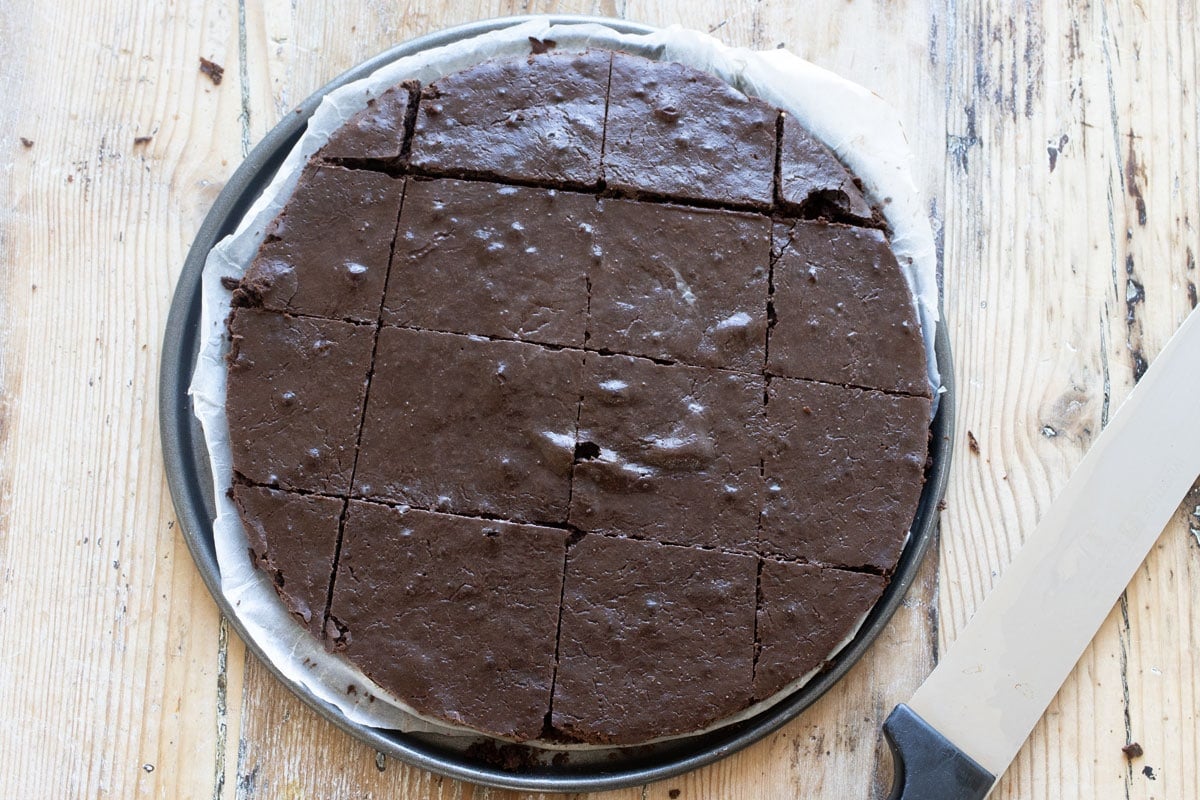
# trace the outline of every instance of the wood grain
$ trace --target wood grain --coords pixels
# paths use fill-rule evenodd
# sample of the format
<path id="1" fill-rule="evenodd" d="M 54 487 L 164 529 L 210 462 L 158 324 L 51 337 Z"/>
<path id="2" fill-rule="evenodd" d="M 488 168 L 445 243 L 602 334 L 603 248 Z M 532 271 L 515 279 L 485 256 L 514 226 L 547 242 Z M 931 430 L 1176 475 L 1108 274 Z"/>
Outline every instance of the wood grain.
<path id="1" fill-rule="evenodd" d="M 0 534 L 0 638 L 4 652 L 0 694 L 7 716 L 0 730 L 0 794 L 9 797 L 186 797 L 215 782 L 218 748 L 218 615 L 175 531 L 158 442 L 156 388 L 159 345 L 175 277 L 198 223 L 240 153 L 236 142 L 213 136 L 214 125 L 235 125 L 238 103 L 196 71 L 201 54 L 222 60 L 236 43 L 236 17 L 218 3 L 130 11 L 124 2 L 70 4 L 0 11 L 6 100 L 2 107 L 0 257 L 3 266 L 3 493 Z"/>
<path id="2" fill-rule="evenodd" d="M 879 723 L 916 686 L 956 635 L 1140 374 L 1196 301 L 1200 170 L 1196 6 L 1176 3 L 825 0 L 807 3 L 619 0 L 587 1 L 183 0 L 172 3 L 67 2 L 0 13 L 0 304 L 0 700 L 9 712 L 0 734 L 0 797 L 409 798 L 522 797 L 461 784 L 382 758 L 313 714 L 270 677 L 222 623 L 175 529 L 158 446 L 156 380 L 162 329 L 178 269 L 203 215 L 243 155 L 295 104 L 340 72 L 395 43 L 444 26 L 502 14 L 549 12 L 599 14 L 710 30 L 730 43 L 763 48 L 784 45 L 879 92 L 901 110 L 943 253 L 945 306 L 959 384 L 959 438 L 939 552 L 926 563 L 901 612 L 860 664 L 815 707 L 771 738 L 708 769 L 604 798 L 878 797 L 886 794 L 891 762 L 880 752 Z M 1200 654 L 1200 486 L 1181 508 L 997 790 L 1000 798 L 1169 798 L 1190 796 L 1200 784 Z M 220 86 L 198 71 L 202 55 L 226 67 Z M 1146 753 L 1130 763 L 1119 748 L 1134 739 Z"/>

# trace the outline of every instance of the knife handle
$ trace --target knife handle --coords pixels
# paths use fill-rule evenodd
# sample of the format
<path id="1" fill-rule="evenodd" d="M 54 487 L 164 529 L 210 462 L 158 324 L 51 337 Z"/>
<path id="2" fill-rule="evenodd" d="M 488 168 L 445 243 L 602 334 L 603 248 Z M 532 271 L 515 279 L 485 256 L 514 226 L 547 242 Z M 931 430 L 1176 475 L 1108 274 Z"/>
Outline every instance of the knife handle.
<path id="1" fill-rule="evenodd" d="M 900 703 L 883 723 L 883 732 L 893 756 L 894 768 L 894 782 L 888 800 L 982 800 L 990 792 L 996 778 L 926 722 L 906 705 Z"/>

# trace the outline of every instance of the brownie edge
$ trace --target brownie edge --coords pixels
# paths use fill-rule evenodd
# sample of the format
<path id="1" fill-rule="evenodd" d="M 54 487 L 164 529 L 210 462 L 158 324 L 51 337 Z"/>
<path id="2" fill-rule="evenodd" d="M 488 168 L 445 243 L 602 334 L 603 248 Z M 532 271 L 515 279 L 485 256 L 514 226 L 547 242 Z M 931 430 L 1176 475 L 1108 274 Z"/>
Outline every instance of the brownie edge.
<path id="1" fill-rule="evenodd" d="M 881 576 L 794 563 L 785 563 L 764 559 L 760 580 L 760 599 L 757 614 L 757 648 L 754 682 L 756 700 L 766 699 L 797 679 L 824 665 L 834 651 L 856 628 L 881 596 L 888 581 Z"/>
<path id="2" fill-rule="evenodd" d="M 611 53 L 602 49 L 576 53 L 561 53 L 495 58 L 441 78 L 422 89 L 409 162 L 420 172 L 451 177 L 478 177 L 578 187 L 594 187 L 600 182 L 600 166 Z"/>
<path id="3" fill-rule="evenodd" d="M 565 531 L 350 501 L 330 615 L 328 642 L 359 665 L 367 675 L 420 713 L 497 736 L 524 741 L 540 735 L 549 708 L 566 541 Z"/>
<path id="4" fill-rule="evenodd" d="M 340 519 L 344 503 L 342 499 L 313 495 L 300 495 L 236 483 L 231 490 L 248 538 L 250 555 L 254 566 L 268 575 L 276 592 L 292 614 L 318 639 L 322 639 L 329 581 L 332 574 Z"/>
<path id="5" fill-rule="evenodd" d="M 568 553 L 559 641 L 559 660 L 552 710 L 552 728 L 578 741 L 615 745 L 636 744 L 655 738 L 699 730 L 745 708 L 751 701 L 756 564 L 754 557 L 589 534 L 570 548 Z"/>
<path id="6" fill-rule="evenodd" d="M 349 489 L 375 334 L 371 327 L 339 321 L 289 316 L 256 309 L 236 308 L 227 323 L 230 337 L 226 410 L 235 473 L 250 482 L 284 489 L 344 495 Z"/>

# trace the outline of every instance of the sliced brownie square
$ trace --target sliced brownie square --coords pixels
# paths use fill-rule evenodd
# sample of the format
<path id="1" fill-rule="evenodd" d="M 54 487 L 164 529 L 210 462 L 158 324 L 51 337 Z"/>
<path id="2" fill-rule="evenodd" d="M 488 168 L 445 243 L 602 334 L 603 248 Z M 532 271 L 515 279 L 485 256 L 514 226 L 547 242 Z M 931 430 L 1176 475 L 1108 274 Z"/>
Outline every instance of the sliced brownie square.
<path id="1" fill-rule="evenodd" d="M 518 521 L 562 523 L 566 520 L 583 354 L 512 341 L 496 341 L 460 335 L 384 327 L 380 333 L 354 488 L 355 496 L 388 500 L 447 512 L 490 515 Z"/>
<path id="2" fill-rule="evenodd" d="M 226 410 L 235 472 L 250 482 L 286 489 L 344 495 L 349 489 L 374 339 L 374 326 L 279 314 L 256 309 L 236 308 L 229 321 L 230 343 Z"/>

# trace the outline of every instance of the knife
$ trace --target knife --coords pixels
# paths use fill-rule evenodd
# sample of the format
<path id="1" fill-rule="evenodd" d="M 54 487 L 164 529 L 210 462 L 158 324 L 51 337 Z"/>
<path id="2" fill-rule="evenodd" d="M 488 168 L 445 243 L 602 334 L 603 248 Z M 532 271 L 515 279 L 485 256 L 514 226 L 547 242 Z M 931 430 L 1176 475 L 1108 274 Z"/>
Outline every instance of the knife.
<path id="1" fill-rule="evenodd" d="M 908 703 L 896 706 L 882 727 L 895 764 L 891 800 L 982 800 L 1005 771 L 1200 473 L 1200 310 L 1193 310 L 1124 402 L 947 653 Z"/>

